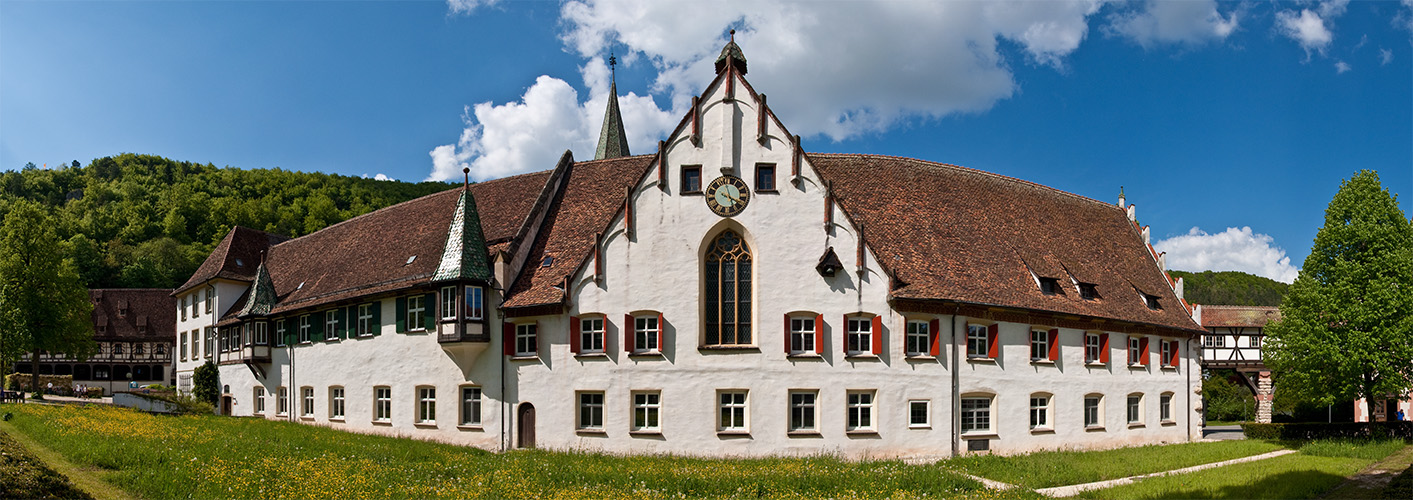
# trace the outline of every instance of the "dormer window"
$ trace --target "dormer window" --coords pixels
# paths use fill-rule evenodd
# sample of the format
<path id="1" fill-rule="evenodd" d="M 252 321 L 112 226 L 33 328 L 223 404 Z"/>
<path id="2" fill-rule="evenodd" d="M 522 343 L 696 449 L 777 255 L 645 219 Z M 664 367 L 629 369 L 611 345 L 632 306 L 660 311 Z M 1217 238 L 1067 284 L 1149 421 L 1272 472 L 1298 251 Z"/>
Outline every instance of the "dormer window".
<path id="1" fill-rule="evenodd" d="M 1041 277 L 1039 280 L 1040 290 L 1045 295 L 1054 295 L 1060 290 L 1058 279 Z"/>
<path id="2" fill-rule="evenodd" d="M 235 262 L 235 263 L 237 267 L 244 267 L 244 263 L 242 259 L 236 257 Z"/>
<path id="3" fill-rule="evenodd" d="M 541 263 L 541 267 L 546 268 L 551 267 L 554 263 L 554 257 L 548 255 L 544 257 Z"/>
<path id="4" fill-rule="evenodd" d="M 409 265 L 413 263 L 415 260 L 417 256 L 415 255 L 411 255 L 407 260 L 405 264 L 405 265 Z"/>
<path id="5" fill-rule="evenodd" d="M 1144 301 L 1148 308 L 1152 310 L 1161 310 L 1162 308 L 1159 302 L 1159 298 L 1153 295 L 1143 294 Z"/>
<path id="6" fill-rule="evenodd" d="M 1085 300 L 1094 300 L 1100 298 L 1100 297 L 1097 291 L 1097 285 L 1089 283 L 1078 283 L 1078 287 L 1081 298 Z"/>

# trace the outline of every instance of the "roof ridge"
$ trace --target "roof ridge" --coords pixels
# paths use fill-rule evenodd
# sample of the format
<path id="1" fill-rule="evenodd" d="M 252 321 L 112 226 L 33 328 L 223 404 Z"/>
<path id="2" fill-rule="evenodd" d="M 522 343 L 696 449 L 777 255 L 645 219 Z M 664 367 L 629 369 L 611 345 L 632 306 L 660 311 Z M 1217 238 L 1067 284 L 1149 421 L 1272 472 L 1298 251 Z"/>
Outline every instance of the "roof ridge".
<path id="1" fill-rule="evenodd" d="M 805 152 L 809 156 L 839 157 L 888 158 L 913 162 L 934 166 L 944 167 L 1010 181 L 1043 189 L 1089 202 L 1097 203 L 1104 206 L 1119 210 L 1126 210 L 1117 205 L 1030 181 L 983 170 L 953 164 L 893 155 L 854 153 L 815 153 Z"/>

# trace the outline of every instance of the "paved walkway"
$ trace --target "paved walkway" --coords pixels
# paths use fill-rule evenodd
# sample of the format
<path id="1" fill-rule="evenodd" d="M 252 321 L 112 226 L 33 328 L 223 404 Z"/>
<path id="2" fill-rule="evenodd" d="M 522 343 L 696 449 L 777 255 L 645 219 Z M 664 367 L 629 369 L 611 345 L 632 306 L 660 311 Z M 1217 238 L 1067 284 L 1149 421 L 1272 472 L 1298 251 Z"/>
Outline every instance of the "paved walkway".
<path id="1" fill-rule="evenodd" d="M 1203 436 L 1204 439 L 1220 440 L 1240 440 L 1245 439 L 1244 433 L 1240 425 L 1227 425 L 1223 426 L 1206 426 L 1202 428 Z"/>
<path id="2" fill-rule="evenodd" d="M 1082 492 L 1107 488 L 1134 483 L 1139 480 L 1147 478 L 1181 474 L 1234 464 L 1267 459 L 1298 452 L 1286 449 L 1253 456 L 1171 470 L 1111 480 L 1067 486 L 1040 489 L 1035 492 L 1052 497 L 1069 497 Z"/>

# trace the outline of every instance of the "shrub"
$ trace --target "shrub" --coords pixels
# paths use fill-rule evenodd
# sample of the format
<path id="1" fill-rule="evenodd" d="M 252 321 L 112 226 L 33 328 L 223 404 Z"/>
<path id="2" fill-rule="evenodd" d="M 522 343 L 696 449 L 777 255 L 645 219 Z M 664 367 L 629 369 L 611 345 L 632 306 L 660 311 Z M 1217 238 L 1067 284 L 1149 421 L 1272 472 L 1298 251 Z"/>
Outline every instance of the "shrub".
<path id="1" fill-rule="evenodd" d="M 211 361 L 207 361 L 206 363 L 196 368 L 193 375 L 193 394 L 197 400 L 204 401 L 214 406 L 218 402 L 219 394 L 219 373 L 216 367 Z"/>
<path id="2" fill-rule="evenodd" d="M 1241 424 L 1246 437 L 1252 439 L 1306 441 L 1321 439 L 1351 439 L 1392 438 L 1413 439 L 1413 421 L 1397 421 L 1393 422 L 1353 423 L 1273 423 L 1269 424 L 1251 423 Z"/>

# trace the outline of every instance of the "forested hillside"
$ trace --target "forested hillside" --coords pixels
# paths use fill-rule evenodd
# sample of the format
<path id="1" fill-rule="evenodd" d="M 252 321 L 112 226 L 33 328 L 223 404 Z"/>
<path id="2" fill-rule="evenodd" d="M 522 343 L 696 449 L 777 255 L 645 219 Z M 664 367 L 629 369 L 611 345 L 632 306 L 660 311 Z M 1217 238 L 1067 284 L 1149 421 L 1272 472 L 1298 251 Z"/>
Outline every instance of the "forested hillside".
<path id="1" fill-rule="evenodd" d="M 66 252 L 74 258 L 82 277 L 89 287 L 173 287 L 183 283 L 233 225 L 241 225 L 294 238 L 373 210 L 452 187 L 438 182 L 409 183 L 275 169 L 243 169 L 169 160 L 160 156 L 126 154 L 98 159 L 83 167 L 79 163 L 48 169 L 34 168 L 32 163 L 19 171 L 0 172 L 0 219 L 9 213 L 9 206 L 19 197 L 43 203 L 56 217 L 58 234 L 67 244 Z"/>
<path id="2" fill-rule="evenodd" d="M 1220 305 L 1278 306 L 1289 285 L 1270 279 L 1242 272 L 1231 271 L 1221 272 L 1206 271 L 1198 273 L 1179 271 L 1168 271 L 1175 278 L 1184 278 L 1185 299 L 1191 303 Z"/>

